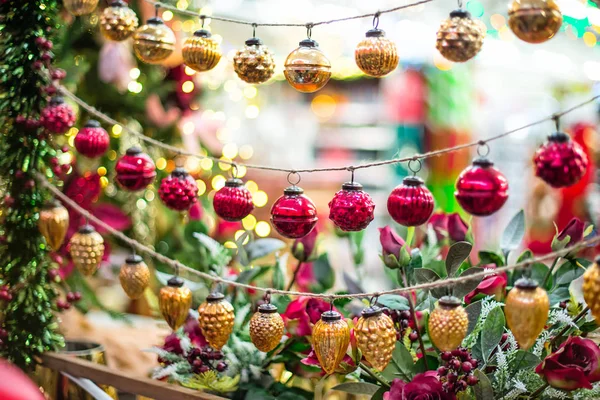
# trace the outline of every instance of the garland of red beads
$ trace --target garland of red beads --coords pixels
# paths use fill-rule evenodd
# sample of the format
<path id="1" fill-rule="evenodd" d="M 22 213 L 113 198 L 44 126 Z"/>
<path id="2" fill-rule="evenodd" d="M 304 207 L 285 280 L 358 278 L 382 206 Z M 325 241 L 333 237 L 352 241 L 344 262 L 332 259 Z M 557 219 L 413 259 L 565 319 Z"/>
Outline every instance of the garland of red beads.
<path id="1" fill-rule="evenodd" d="M 537 176 L 554 188 L 568 187 L 578 182 L 586 173 L 589 162 L 587 155 L 579 144 L 571 140 L 568 134 L 561 132 L 556 132 L 548 136 L 547 140 L 537 151 L 534 157 L 534 162 Z"/>
<path id="2" fill-rule="evenodd" d="M 434 198 L 422 179 L 416 176 L 404 177 L 402 184 L 396 187 L 391 193 L 388 198 L 387 204 L 388 212 L 397 223 L 406 226 L 417 226 L 425 223 L 429 218 L 433 212 L 434 206 Z"/>
<path id="3" fill-rule="evenodd" d="M 197 198 L 198 188 L 196 182 L 190 174 L 183 168 L 176 168 L 170 175 L 162 180 L 158 191 L 160 199 L 169 208 L 178 211 L 182 211 L 189 210 L 193 204 L 197 202 Z"/>
<path id="4" fill-rule="evenodd" d="M 74 145 L 77 151 L 84 156 L 90 158 L 96 158 L 102 156 L 108 148 L 110 144 L 110 137 L 106 130 L 102 128 L 99 122 L 95 120 L 89 120 L 83 128 L 79 130 L 74 140 Z"/>
<path id="5" fill-rule="evenodd" d="M 226 180 L 224 188 L 223 186 L 215 195 L 213 201 L 213 206 L 216 214 L 223 219 L 227 221 L 240 221 L 251 213 L 254 209 L 254 205 L 251 192 L 247 189 L 242 180 L 235 178 Z"/>
<path id="6" fill-rule="evenodd" d="M 131 191 L 137 191 L 142 189 L 154 181 L 156 174 L 154 162 L 147 154 L 143 153 L 139 147 L 132 147 L 127 150 L 125 155 L 119 159 L 115 166 L 116 174 L 116 179 L 120 186 L 125 189 Z"/>
<path id="7" fill-rule="evenodd" d="M 59 96 L 56 96 L 51 99 L 49 103 L 42 111 L 40 117 L 41 125 L 47 130 L 55 134 L 64 134 L 74 125 L 76 120 L 75 115 L 71 107 L 65 103 L 63 98 Z"/>
<path id="8" fill-rule="evenodd" d="M 356 182 L 347 182 L 342 185 L 342 190 L 338 191 L 329 203 L 330 212 L 329 219 L 343 231 L 359 231 L 365 229 L 374 218 L 374 211 L 375 205 L 370 195 L 362 190 L 363 186 Z"/>

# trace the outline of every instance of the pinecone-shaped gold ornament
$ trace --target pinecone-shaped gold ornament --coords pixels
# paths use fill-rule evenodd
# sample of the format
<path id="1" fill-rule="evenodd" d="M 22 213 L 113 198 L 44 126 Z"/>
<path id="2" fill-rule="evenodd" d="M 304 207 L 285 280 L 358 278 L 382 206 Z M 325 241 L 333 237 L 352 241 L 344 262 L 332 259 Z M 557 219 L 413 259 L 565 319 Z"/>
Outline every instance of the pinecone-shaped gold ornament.
<path id="1" fill-rule="evenodd" d="M 526 42 L 535 44 L 544 42 L 554 37 L 562 25 L 563 19 L 562 14 L 558 6 L 554 0 L 513 0 L 509 8 L 508 14 L 509 16 L 508 24 L 513 33 L 520 39 Z"/>
<path id="2" fill-rule="evenodd" d="M 141 257 L 137 255 L 132 255 L 127 258 L 125 263 L 121 267 L 119 277 L 121 285 L 128 297 L 132 299 L 136 299 L 141 298 L 150 281 L 150 270 Z"/>
<path id="3" fill-rule="evenodd" d="M 219 351 L 227 342 L 233 330 L 235 316 L 233 306 L 227 301 L 222 293 L 214 292 L 209 295 L 204 303 L 200 305 L 198 310 L 199 316 L 199 323 L 202 333 L 211 347 Z"/>
<path id="4" fill-rule="evenodd" d="M 593 265 L 589 266 L 584 274 L 583 289 L 583 295 L 586 303 L 597 322 L 600 322 L 600 257 L 597 257 Z"/>
<path id="5" fill-rule="evenodd" d="M 104 241 L 101 235 L 90 225 L 84 225 L 71 237 L 69 245 L 70 247 L 70 254 L 75 265 L 81 273 L 87 276 L 93 275 L 96 271 L 101 263 L 104 252 Z"/>
<path id="6" fill-rule="evenodd" d="M 471 15 L 467 11 L 459 9 L 450 13 L 450 18 L 443 21 L 437 33 L 436 49 L 447 59 L 454 62 L 465 62 L 477 55 L 481 49 L 485 35 L 485 32 L 480 24 L 471 18 Z"/>
<path id="7" fill-rule="evenodd" d="M 72 14 L 76 16 L 80 16 L 89 14 L 93 12 L 96 8 L 98 4 L 99 0 L 63 0 L 63 4 L 67 11 Z"/>
<path id="8" fill-rule="evenodd" d="M 154 17 L 149 19 L 146 24 L 137 29 L 133 36 L 133 45 L 134 51 L 138 58 L 144 62 L 151 64 L 157 64 L 167 59 L 175 49 L 176 37 L 172 30 L 158 17 Z"/>
<path id="9" fill-rule="evenodd" d="M 192 294 L 190 289 L 184 286 L 184 283 L 182 279 L 178 277 L 173 277 L 167 282 L 167 286 L 160 289 L 159 296 L 159 307 L 163 316 L 163 317 L 172 330 L 176 330 L 184 324 L 188 316 L 192 303 Z"/>
<path id="10" fill-rule="evenodd" d="M 430 339 L 437 348 L 443 351 L 450 351 L 455 349 L 460 346 L 467 333 L 468 327 L 468 316 L 459 299 L 452 296 L 444 296 L 438 302 L 437 306 L 432 312 L 429 318 L 428 325 Z"/>
<path id="11" fill-rule="evenodd" d="M 206 30 L 202 29 L 197 31 L 190 37 L 185 40 L 182 51 L 184 63 L 195 71 L 202 72 L 208 71 L 214 68 L 220 60 L 222 55 L 219 44 L 211 37 L 211 33 Z"/>
<path id="12" fill-rule="evenodd" d="M 252 343 L 256 346 L 257 349 L 263 352 L 268 352 L 274 349 L 280 342 L 284 332 L 284 323 L 281 315 L 277 312 L 277 308 L 273 305 L 269 303 L 260 305 L 257 312 L 251 317 L 249 324 L 249 331 Z"/>
<path id="13" fill-rule="evenodd" d="M 67 209 L 58 202 L 56 201 L 49 202 L 39 213 L 38 228 L 40 232 L 44 237 L 49 247 L 54 251 L 58 251 L 60 248 L 65 238 L 68 229 L 69 221 L 69 215 Z"/>
<path id="14" fill-rule="evenodd" d="M 312 345 L 316 355 L 324 371 L 328 374 L 333 374 L 340 363 L 343 359 L 347 351 L 350 340 L 350 330 L 346 321 L 342 318 L 341 314 L 335 311 L 326 311 L 321 315 L 321 319 L 314 325 L 312 333 Z"/>
<path id="15" fill-rule="evenodd" d="M 505 312 L 507 324 L 514 336 L 521 349 L 526 350 L 533 345 L 546 324 L 549 310 L 549 299 L 546 291 L 538 286 L 537 282 L 530 279 L 519 279 L 515 284 L 514 288 L 510 290 L 505 302 Z"/>
<path id="16" fill-rule="evenodd" d="M 355 60 L 358 67 L 367 75 L 375 77 L 381 77 L 386 75 L 393 71 L 398 66 L 399 60 L 396 45 L 391 41 L 385 37 L 385 32 L 380 29 L 372 29 L 366 32 L 366 38 L 359 43 L 355 50 Z"/>
<path id="17" fill-rule="evenodd" d="M 105 8 L 100 18 L 100 25 L 103 36 L 107 39 L 114 41 L 122 41 L 130 37 L 138 27 L 139 21 L 134 11 L 128 7 L 127 3 L 122 0 L 117 0 L 110 3 L 110 6 Z"/>
<path id="18" fill-rule="evenodd" d="M 390 317 L 383 313 L 381 308 L 374 306 L 363 310 L 354 329 L 357 345 L 365 358 L 374 368 L 380 371 L 384 370 L 392 358 L 392 354 L 395 348 L 396 338 L 396 332 L 393 321 Z"/>
<path id="19" fill-rule="evenodd" d="M 244 48 L 237 51 L 234 57 L 233 64 L 234 69 L 239 78 L 248 83 L 255 84 L 263 83 L 269 80 L 274 73 L 275 65 L 273 54 L 266 45 L 265 47 L 261 40 L 257 38 L 246 39 Z"/>

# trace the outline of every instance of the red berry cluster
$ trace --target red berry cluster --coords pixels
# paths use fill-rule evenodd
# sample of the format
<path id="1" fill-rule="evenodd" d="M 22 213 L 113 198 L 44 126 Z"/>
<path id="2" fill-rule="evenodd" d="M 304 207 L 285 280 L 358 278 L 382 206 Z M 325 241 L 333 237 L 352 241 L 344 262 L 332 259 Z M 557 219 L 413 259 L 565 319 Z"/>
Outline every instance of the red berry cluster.
<path id="1" fill-rule="evenodd" d="M 56 302 L 57 308 L 61 311 L 67 310 L 71 308 L 71 304 L 80 301 L 82 296 L 80 292 L 68 292 L 66 296 L 66 300 L 60 299 L 59 298 Z"/>
<path id="2" fill-rule="evenodd" d="M 394 323 L 394 326 L 397 332 L 397 340 L 400 341 L 404 336 L 408 327 L 415 326 L 412 323 L 412 319 L 410 311 L 406 310 L 401 311 L 399 310 L 391 310 L 386 308 L 382 311 L 391 318 Z M 409 339 L 413 342 L 418 341 L 418 334 L 416 331 L 412 331 L 409 335 Z"/>
<path id="3" fill-rule="evenodd" d="M 4 301 L 7 302 L 11 301 L 13 297 L 9 290 L 9 288 L 5 285 L 1 286 L 0 287 L 0 301 Z"/>
<path id="4" fill-rule="evenodd" d="M 446 392 L 455 393 L 466 390 L 468 386 L 475 386 L 478 382 L 478 378 L 472 374 L 478 365 L 478 361 L 472 357 L 471 353 L 466 348 L 459 348 L 450 352 L 448 351 L 441 354 L 442 365 L 436 370 Z"/>
<path id="5" fill-rule="evenodd" d="M 228 366 L 223 360 L 224 356 L 223 351 L 215 350 L 208 346 L 201 348 L 194 348 L 190 350 L 187 356 L 188 361 L 192 367 L 194 373 L 204 373 L 210 370 L 215 370 L 218 372 L 224 372 Z"/>

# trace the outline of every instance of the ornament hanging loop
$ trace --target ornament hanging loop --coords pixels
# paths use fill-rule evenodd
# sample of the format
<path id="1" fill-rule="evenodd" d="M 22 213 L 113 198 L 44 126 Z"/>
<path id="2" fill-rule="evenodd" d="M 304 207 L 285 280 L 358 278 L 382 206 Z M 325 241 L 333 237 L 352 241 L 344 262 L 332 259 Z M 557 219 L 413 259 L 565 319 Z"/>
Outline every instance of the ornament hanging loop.
<path id="1" fill-rule="evenodd" d="M 328 311 L 333 312 L 335 297 L 331 296 L 333 297 L 330 297 L 330 310 Z"/>
<path id="2" fill-rule="evenodd" d="M 460 9 L 464 8 L 463 7 L 463 1 L 461 0 L 457 0 L 459 10 Z"/>
<path id="3" fill-rule="evenodd" d="M 299 173 L 295 171 L 290 171 L 287 177 L 287 181 L 290 185 L 295 186 L 296 186 L 300 183 L 301 179 L 301 177 Z M 294 183 L 292 180 L 292 176 L 293 176 L 295 175 L 297 179 L 296 180 Z"/>
<path id="4" fill-rule="evenodd" d="M 488 144 L 484 141 L 483 140 L 479 142 L 477 149 L 477 154 L 481 157 L 486 157 L 490 152 L 490 148 Z"/>
<path id="5" fill-rule="evenodd" d="M 201 28 L 204 29 L 205 25 L 205 21 L 206 17 L 205 15 L 200 15 L 201 24 Z"/>
<path id="6" fill-rule="evenodd" d="M 155 17 L 158 18 L 159 16 L 159 4 L 157 4 L 159 3 L 155 4 Z"/>
<path id="7" fill-rule="evenodd" d="M 416 175 L 422 168 L 422 163 L 420 159 L 416 157 L 408 161 L 408 168 L 413 174 L 413 176 L 417 176 Z M 414 162 L 418 163 L 417 164 L 416 168 L 411 164 Z"/>
<path id="8" fill-rule="evenodd" d="M 379 298 L 379 294 L 375 294 L 374 297 L 373 295 L 369 301 L 369 307 L 372 307 L 377 304 L 377 302 Z"/>
<path id="9" fill-rule="evenodd" d="M 271 291 L 269 290 L 267 290 L 263 298 L 267 305 L 271 303 Z"/>
<path id="10" fill-rule="evenodd" d="M 311 39 L 312 29 L 314 25 L 313 23 L 308 23 L 306 24 L 307 32 L 307 38 L 310 39 Z"/>
<path id="11" fill-rule="evenodd" d="M 233 179 L 237 179 L 238 177 L 239 170 L 237 165 L 236 163 L 232 163 L 231 166 L 231 176 Z"/>
<path id="12" fill-rule="evenodd" d="M 353 183 L 354 183 L 355 168 L 352 166 L 346 168 L 350 173 L 351 171 L 351 178 L 350 182 Z"/>
<path id="13" fill-rule="evenodd" d="M 380 18 L 380 11 L 378 11 L 374 14 L 373 23 L 372 21 L 373 27 L 373 29 L 378 29 Z"/>
<path id="14" fill-rule="evenodd" d="M 252 35 L 253 38 L 256 38 L 256 29 L 258 26 L 258 24 L 256 23 L 252 23 L 253 32 Z"/>
<path id="15" fill-rule="evenodd" d="M 553 122 L 554 120 L 556 131 L 559 132 L 560 132 L 560 115 L 558 114 L 554 114 L 552 117 Z"/>

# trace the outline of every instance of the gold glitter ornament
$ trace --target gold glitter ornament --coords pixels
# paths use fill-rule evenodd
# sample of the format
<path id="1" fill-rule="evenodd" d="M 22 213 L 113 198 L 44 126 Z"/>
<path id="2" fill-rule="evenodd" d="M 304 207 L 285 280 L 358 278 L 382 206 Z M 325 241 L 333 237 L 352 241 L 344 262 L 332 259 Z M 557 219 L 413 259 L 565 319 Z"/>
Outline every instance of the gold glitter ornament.
<path id="1" fill-rule="evenodd" d="M 521 278 L 517 281 L 513 289 L 507 295 L 504 308 L 508 327 L 512 332 L 520 348 L 524 350 L 531 348 L 546 324 L 549 310 L 549 299 L 546 291 L 538 286 L 537 282 L 530 279 Z"/>
<path id="2" fill-rule="evenodd" d="M 444 296 L 438 302 L 437 306 L 432 312 L 429 318 L 428 323 L 429 336 L 434 345 L 442 351 L 450 351 L 458 348 L 465 337 L 468 329 L 468 316 L 459 299 L 452 296 Z"/>
<path id="3" fill-rule="evenodd" d="M 331 76 L 331 63 L 318 47 L 318 43 L 309 38 L 299 42 L 299 47 L 290 53 L 285 62 L 284 75 L 289 84 L 297 90 L 304 93 L 311 93 L 317 91 L 326 85 Z"/>
<path id="4" fill-rule="evenodd" d="M 137 17 L 134 11 L 128 7 L 127 3 L 121 0 L 117 0 L 112 2 L 111 2 L 109 7 L 106 7 L 100 17 L 100 24 L 101 32 L 105 38 L 114 41 L 122 41 L 130 37 L 134 33 L 138 26 L 139 22 Z"/>
<path id="5" fill-rule="evenodd" d="M 589 266 L 583 276 L 583 295 L 586 303 L 597 322 L 600 322 L 600 257 L 597 257 L 593 265 Z"/>
<path id="6" fill-rule="evenodd" d="M 63 4 L 67 11 L 73 15 L 78 16 L 86 15 L 92 13 L 96 8 L 98 4 L 99 0 L 63 0 Z"/>
<path id="7" fill-rule="evenodd" d="M 341 314 L 333 310 L 322 313 L 321 318 L 313 327 L 312 336 L 312 345 L 316 355 L 323 369 L 328 375 L 333 374 L 340 363 L 343 359 L 347 351 L 350 340 L 350 330 L 346 321 L 342 319 Z"/>
<path id="8" fill-rule="evenodd" d="M 119 277 L 121 285 L 128 297 L 132 299 L 136 299 L 141 298 L 150 281 L 150 270 L 141 257 L 137 255 L 132 255 L 126 258 L 125 264 L 121 266 Z"/>
<path id="9" fill-rule="evenodd" d="M 243 49 L 237 51 L 234 57 L 233 64 L 234 69 L 239 78 L 248 83 L 255 84 L 263 83 L 267 81 L 274 75 L 275 65 L 273 54 L 268 47 L 264 46 L 261 40 L 255 37 L 247 40 Z"/>
<path id="10" fill-rule="evenodd" d="M 450 18 L 443 21 L 437 33 L 436 47 L 445 59 L 455 62 L 464 62 L 469 60 L 479 53 L 481 49 L 485 35 L 485 31 L 482 28 L 481 24 L 471 18 L 470 13 L 461 9 L 450 12 Z"/>
<path id="11" fill-rule="evenodd" d="M 377 370 L 382 371 L 386 368 L 392 357 L 396 342 L 396 332 L 393 321 L 390 317 L 382 312 L 382 309 L 376 306 L 372 306 L 362 311 L 361 316 L 358 320 L 354 329 L 354 333 L 358 347 L 367 361 Z"/>
<path id="12" fill-rule="evenodd" d="M 262 304 L 259 307 L 257 312 L 251 317 L 249 324 L 249 331 L 252 343 L 256 346 L 257 349 L 263 352 L 268 352 L 274 349 L 280 342 L 284 332 L 284 323 L 281 315 L 277 312 L 277 308 L 271 304 Z"/>
<path id="13" fill-rule="evenodd" d="M 154 17 L 149 19 L 146 24 L 137 29 L 133 36 L 133 46 L 136 56 L 142 61 L 151 64 L 157 64 L 168 58 L 175 49 L 176 37 L 172 30 L 158 17 Z"/>
<path id="14" fill-rule="evenodd" d="M 219 351 L 227 342 L 233 330 L 235 316 L 233 306 L 227 301 L 222 293 L 214 292 L 209 295 L 204 303 L 200 305 L 198 310 L 199 316 L 199 323 L 202 333 L 211 347 Z"/>
<path id="15" fill-rule="evenodd" d="M 69 214 L 66 208 L 61 205 L 58 201 L 55 200 L 50 202 L 40 211 L 38 223 L 38 228 L 40 232 L 44 237 L 48 246 L 54 251 L 58 251 L 64 241 L 69 225 Z"/>
<path id="16" fill-rule="evenodd" d="M 184 63 L 192 69 L 198 72 L 203 72 L 211 70 L 217 65 L 221 58 L 222 54 L 219 44 L 211 37 L 211 33 L 206 30 L 202 29 L 197 31 L 190 37 L 185 40 L 182 51 Z"/>
<path id="17" fill-rule="evenodd" d="M 176 330 L 184 324 L 189 314 L 189 311 L 192 305 L 192 293 L 190 289 L 184 286 L 184 283 L 182 279 L 178 277 L 173 277 L 167 282 L 167 286 L 160 289 L 159 296 L 159 307 L 163 317 L 172 330 Z"/>
<path id="18" fill-rule="evenodd" d="M 71 238 L 69 244 L 70 248 L 69 250 L 74 264 L 81 273 L 87 276 L 93 275 L 96 271 L 101 263 L 104 252 L 104 241 L 102 236 L 90 225 L 84 225 Z"/>
<path id="19" fill-rule="evenodd" d="M 355 60 L 358 67 L 367 75 L 375 77 L 381 77 L 386 75 L 393 71 L 398 66 L 399 60 L 396 45 L 391 41 L 385 37 L 385 32 L 380 29 L 372 29 L 366 32 L 366 38 L 359 43 L 355 50 Z"/>
<path id="20" fill-rule="evenodd" d="M 508 16 L 509 14 L 508 24 L 513 33 L 520 39 L 526 42 L 534 44 L 545 42 L 555 36 L 562 24 L 563 20 L 562 13 L 554 0 L 513 0 L 509 7 Z"/>

